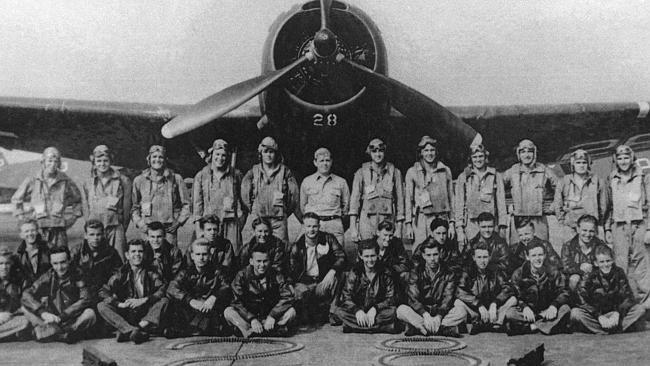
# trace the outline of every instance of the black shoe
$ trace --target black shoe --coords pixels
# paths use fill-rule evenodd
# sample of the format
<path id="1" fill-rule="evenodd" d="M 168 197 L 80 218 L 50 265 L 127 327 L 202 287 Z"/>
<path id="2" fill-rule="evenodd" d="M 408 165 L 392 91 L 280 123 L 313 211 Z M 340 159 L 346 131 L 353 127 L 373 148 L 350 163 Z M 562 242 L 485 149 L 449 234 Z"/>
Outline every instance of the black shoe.
<path id="1" fill-rule="evenodd" d="M 280 337 L 288 337 L 289 335 L 289 328 L 285 325 L 281 325 L 283 326 L 277 326 L 274 333 L 275 333 L 275 336 Z"/>
<path id="2" fill-rule="evenodd" d="M 508 336 L 512 336 L 528 334 L 532 333 L 532 332 L 529 325 L 527 324 L 523 324 L 519 323 L 509 322 L 506 326 L 506 332 Z"/>
<path id="3" fill-rule="evenodd" d="M 163 331 L 163 336 L 168 339 L 173 339 L 180 338 L 184 336 L 184 334 L 183 334 L 175 328 L 171 327 L 167 328 L 166 327 Z"/>
<path id="4" fill-rule="evenodd" d="M 346 325 L 343 325 L 343 333 L 352 333 L 353 331 L 354 330 L 350 327 Z"/>
<path id="5" fill-rule="evenodd" d="M 79 337 L 73 332 L 63 332 L 65 333 L 61 333 L 56 336 L 57 341 L 63 342 L 67 344 L 75 344 L 79 339 Z"/>
<path id="6" fill-rule="evenodd" d="M 409 324 L 406 328 L 405 336 L 412 336 L 421 335 L 420 331 L 415 327 Z"/>
<path id="7" fill-rule="evenodd" d="M 442 336 L 456 338 L 462 338 L 457 329 L 457 327 L 440 327 L 438 334 Z"/>
<path id="8" fill-rule="evenodd" d="M 149 335 L 145 332 L 140 329 L 137 329 L 132 332 L 131 331 L 130 340 L 131 340 L 136 344 L 140 344 L 145 342 L 149 340 Z"/>
<path id="9" fill-rule="evenodd" d="M 470 335 L 474 335 L 482 333 L 485 329 L 484 330 L 484 325 L 477 322 L 473 322 L 472 325 L 471 329 L 469 333 Z"/>
<path id="10" fill-rule="evenodd" d="M 117 330 L 116 338 L 116 342 L 121 343 L 126 342 L 130 340 L 130 333 L 125 333 L 118 331 Z"/>
<path id="11" fill-rule="evenodd" d="M 329 324 L 333 326 L 338 326 L 342 325 L 342 321 L 339 318 L 339 317 L 332 313 L 329 313 Z"/>

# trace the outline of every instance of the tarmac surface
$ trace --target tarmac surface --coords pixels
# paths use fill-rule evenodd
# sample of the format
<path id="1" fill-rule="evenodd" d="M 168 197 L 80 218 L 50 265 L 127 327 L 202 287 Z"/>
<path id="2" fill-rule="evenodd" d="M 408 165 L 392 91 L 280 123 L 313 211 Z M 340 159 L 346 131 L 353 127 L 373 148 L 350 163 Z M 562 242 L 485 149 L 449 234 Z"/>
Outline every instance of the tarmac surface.
<path id="1" fill-rule="evenodd" d="M 579 334 L 547 336 L 539 335 L 529 335 L 510 337 L 504 334 L 493 334 L 465 335 L 459 340 L 468 346 L 459 352 L 480 358 L 485 364 L 504 365 L 511 357 L 519 357 L 544 342 L 546 350 L 544 365 L 606 365 L 645 366 L 650 365 L 650 329 L 642 332 L 606 336 Z M 92 346 L 117 362 L 118 366 L 131 365 L 143 366 L 154 365 L 169 365 L 195 357 L 236 355 L 240 357 L 256 352 L 277 351 L 287 347 L 281 344 L 245 344 L 239 341 L 188 346 L 181 350 L 172 350 L 165 348 L 180 341 L 199 340 L 203 338 L 189 338 L 173 340 L 157 337 L 146 343 L 137 346 L 130 342 L 117 344 L 113 338 L 86 340 L 73 345 L 57 343 L 18 342 L 0 343 L 0 365 L 81 365 L 83 347 Z M 380 365 L 379 358 L 390 353 L 375 347 L 386 339 L 403 337 L 400 335 L 389 335 L 343 334 L 341 328 L 326 325 L 320 328 L 300 328 L 297 334 L 287 340 L 303 347 L 300 351 L 267 357 L 227 361 L 209 361 L 190 365 L 288 365 Z M 395 360 L 391 365 L 470 365 L 467 361 L 447 356 L 419 356 Z M 15 219 L 8 215 L 0 215 L 0 242 L 15 248 L 18 242 Z M 71 247 L 80 242 L 83 229 L 79 221 L 69 232 Z M 186 246 L 191 234 L 191 227 L 187 224 L 179 236 L 181 247 Z M 290 227 L 291 240 L 299 234 L 298 221 L 292 220 Z M 410 342 L 407 346 L 436 347 L 436 343 L 425 344 Z M 138 234 L 130 228 L 129 238 Z M 350 252 L 354 249 L 348 247 L 346 251 Z"/>

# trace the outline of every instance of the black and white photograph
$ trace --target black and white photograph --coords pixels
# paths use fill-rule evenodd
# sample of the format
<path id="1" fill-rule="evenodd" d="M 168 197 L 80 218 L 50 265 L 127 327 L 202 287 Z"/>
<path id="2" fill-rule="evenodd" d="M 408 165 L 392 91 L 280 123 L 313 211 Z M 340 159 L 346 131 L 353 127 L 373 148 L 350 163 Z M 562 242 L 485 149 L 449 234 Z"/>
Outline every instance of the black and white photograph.
<path id="1" fill-rule="evenodd" d="M 5 0 L 0 3 L 0 297 L 0 365 L 168 366 L 467 365 L 477 366 L 647 365 L 650 357 L 650 33 L 649 1 L 353 0 L 108 0 Z"/>

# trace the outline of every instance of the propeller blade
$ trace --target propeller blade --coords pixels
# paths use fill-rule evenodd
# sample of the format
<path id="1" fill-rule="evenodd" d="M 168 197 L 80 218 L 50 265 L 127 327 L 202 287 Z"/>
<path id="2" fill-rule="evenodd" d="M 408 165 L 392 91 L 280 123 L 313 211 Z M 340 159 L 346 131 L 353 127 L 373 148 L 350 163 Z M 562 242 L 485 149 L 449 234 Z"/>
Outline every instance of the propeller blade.
<path id="1" fill-rule="evenodd" d="M 298 66 L 311 58 L 310 53 L 303 56 L 284 68 L 238 83 L 220 91 L 204 99 L 193 106 L 189 112 L 177 116 L 163 126 L 161 130 L 162 135 L 166 138 L 172 138 L 190 131 L 206 124 L 230 112 L 254 97 L 275 83 Z"/>
<path id="2" fill-rule="evenodd" d="M 432 123 L 442 123 L 442 126 L 437 131 L 443 135 L 448 134 L 466 144 L 467 147 L 482 143 L 482 137 L 479 133 L 457 116 L 444 107 L 418 91 L 398 81 L 381 74 L 377 73 L 370 69 L 346 58 L 340 58 L 340 60 L 348 64 L 364 78 L 368 86 L 372 87 L 378 85 L 382 86 L 388 90 L 391 104 L 399 111 L 407 117 L 424 126 L 431 128 Z"/>
<path id="3" fill-rule="evenodd" d="M 322 0 L 320 1 L 321 11 L 321 29 L 328 29 L 329 27 L 330 11 L 332 3 L 332 0 Z"/>

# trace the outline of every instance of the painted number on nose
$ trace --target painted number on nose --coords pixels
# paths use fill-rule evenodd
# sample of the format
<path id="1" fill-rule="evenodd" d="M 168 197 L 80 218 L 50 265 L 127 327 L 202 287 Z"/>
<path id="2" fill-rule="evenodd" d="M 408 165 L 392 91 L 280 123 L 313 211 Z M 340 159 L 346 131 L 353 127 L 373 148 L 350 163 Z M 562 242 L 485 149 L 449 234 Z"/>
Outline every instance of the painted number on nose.
<path id="1" fill-rule="evenodd" d="M 333 127 L 337 125 L 338 123 L 338 119 L 337 115 L 333 113 L 329 114 L 324 114 L 318 113 L 313 115 L 313 125 L 315 126 L 322 127 L 326 126 Z"/>

